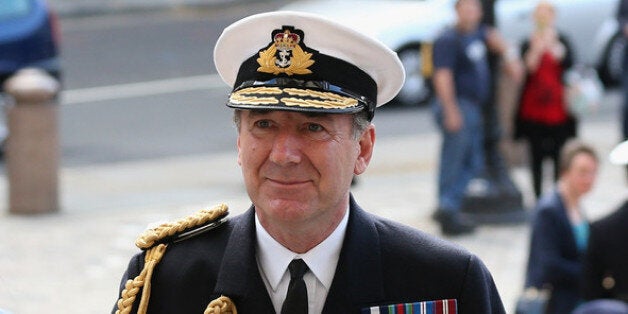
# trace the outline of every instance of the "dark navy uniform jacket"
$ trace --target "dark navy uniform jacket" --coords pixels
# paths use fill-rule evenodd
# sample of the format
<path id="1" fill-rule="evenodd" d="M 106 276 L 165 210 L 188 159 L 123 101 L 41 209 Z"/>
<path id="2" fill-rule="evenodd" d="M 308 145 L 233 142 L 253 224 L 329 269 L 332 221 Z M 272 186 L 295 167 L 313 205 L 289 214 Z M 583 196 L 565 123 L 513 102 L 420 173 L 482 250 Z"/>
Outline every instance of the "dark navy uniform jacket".
<path id="1" fill-rule="evenodd" d="M 360 313 L 361 309 L 378 305 L 408 303 L 433 300 L 457 299 L 458 313 L 480 314 L 505 313 L 503 306 L 490 273 L 478 258 L 461 248 L 409 227 L 371 215 L 360 208 L 352 198 L 348 225 L 336 272 L 325 303 L 323 313 Z M 271 300 L 258 270 L 255 251 L 256 244 L 254 211 L 252 207 L 244 214 L 234 217 L 218 228 L 189 239 L 169 245 L 163 258 L 155 269 L 151 282 L 152 288 L 148 313 L 202 313 L 210 302 L 221 295 L 231 298 L 239 313 L 275 313 Z M 122 281 L 121 291 L 125 281 L 138 275 L 143 267 L 144 254 L 140 253 L 132 259 Z"/>
<path id="2" fill-rule="evenodd" d="M 628 202 L 625 202 L 620 208 L 608 216 L 591 224 L 591 229 L 589 241 L 589 245 L 584 264 L 584 278 L 583 293 L 585 298 L 590 300 L 605 298 L 622 300 L 628 303 L 628 244 L 626 243 L 628 239 Z M 608 280 L 612 278 L 612 282 L 604 284 L 604 279 Z"/>

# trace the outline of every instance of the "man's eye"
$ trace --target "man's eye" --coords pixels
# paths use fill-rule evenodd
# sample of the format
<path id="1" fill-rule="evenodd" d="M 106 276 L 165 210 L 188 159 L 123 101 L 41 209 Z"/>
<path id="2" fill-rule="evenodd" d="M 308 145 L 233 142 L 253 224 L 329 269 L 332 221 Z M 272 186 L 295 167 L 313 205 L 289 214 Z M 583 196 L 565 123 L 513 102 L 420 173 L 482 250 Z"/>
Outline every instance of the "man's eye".
<path id="1" fill-rule="evenodd" d="M 308 127 L 308 131 L 313 132 L 319 132 L 324 130 L 324 129 L 320 124 L 316 124 L 310 123 L 312 124 L 308 124 L 307 129 Z"/>
<path id="2" fill-rule="evenodd" d="M 256 122 L 255 121 L 255 125 L 260 128 L 266 128 L 270 127 L 271 124 L 270 121 L 266 120 L 261 120 Z"/>

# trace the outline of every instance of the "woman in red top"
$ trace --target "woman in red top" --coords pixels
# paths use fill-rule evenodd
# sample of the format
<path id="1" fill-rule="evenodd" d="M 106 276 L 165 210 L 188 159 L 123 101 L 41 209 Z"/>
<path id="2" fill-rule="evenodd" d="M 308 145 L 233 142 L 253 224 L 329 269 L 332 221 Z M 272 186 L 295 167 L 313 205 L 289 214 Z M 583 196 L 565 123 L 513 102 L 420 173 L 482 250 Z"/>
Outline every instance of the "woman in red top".
<path id="1" fill-rule="evenodd" d="M 551 158 L 554 164 L 554 182 L 558 176 L 558 159 L 560 151 L 567 139 L 576 135 L 576 129 L 574 117 L 567 111 L 566 100 L 563 82 L 563 72 L 572 65 L 572 56 L 570 47 L 564 36 L 560 35 L 554 26 L 555 14 L 554 8 L 549 2 L 541 1 L 535 9 L 534 16 L 536 27 L 529 39 L 524 42 L 522 48 L 523 59 L 527 73 L 527 77 L 522 92 L 516 122 L 515 137 L 528 139 L 529 145 L 532 177 L 535 196 L 539 197 L 542 191 L 543 161 L 547 157 Z"/>

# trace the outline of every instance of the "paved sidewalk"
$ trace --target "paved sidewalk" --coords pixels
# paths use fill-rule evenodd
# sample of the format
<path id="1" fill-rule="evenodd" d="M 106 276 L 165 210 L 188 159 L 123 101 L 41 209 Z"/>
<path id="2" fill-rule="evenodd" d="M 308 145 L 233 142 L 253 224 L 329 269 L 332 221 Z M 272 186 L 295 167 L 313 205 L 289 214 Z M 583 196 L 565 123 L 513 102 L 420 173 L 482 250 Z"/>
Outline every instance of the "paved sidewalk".
<path id="1" fill-rule="evenodd" d="M 48 0 L 51 6 L 59 16 L 65 17 L 70 16 L 79 16 L 112 13 L 128 12 L 142 10 L 142 11 L 149 10 L 175 9 L 184 7 L 191 8 L 209 8 L 219 6 L 227 6 L 246 2 L 242 0 Z M 262 2 L 271 2 L 274 0 L 248 0 L 247 3 Z"/>
<path id="2" fill-rule="evenodd" d="M 234 215 L 241 212 L 249 206 L 234 153 L 226 153 L 65 169 L 61 169 L 62 211 L 58 214 L 39 216 L 15 216 L 7 214 L 4 207 L 0 220 L 0 308 L 18 314 L 47 312 L 62 313 L 106 313 L 115 301 L 119 280 L 131 255 L 138 250 L 133 246 L 135 238 L 149 223 L 175 219 L 207 206 L 226 201 Z M 424 135 L 382 140 L 377 143 L 374 159 L 367 172 L 353 191 L 361 205 L 368 210 L 437 235 L 439 230 L 429 217 L 434 206 L 435 194 L 434 181 L 439 137 L 435 132 Z M 527 251 L 527 225 L 509 226 L 482 226 L 474 235 L 452 239 L 481 257 L 492 272 L 508 310 L 512 310 L 514 299 L 520 290 Z M 625 198 L 624 170 L 608 164 L 604 157 L 599 183 L 585 203 L 592 218 L 596 218 L 610 210 Z M 583 125 L 583 137 L 595 144 L 603 156 L 609 152 L 617 138 L 614 123 L 595 122 Z M 526 169 L 515 169 L 512 176 L 523 190 L 529 193 Z M 0 204 L 7 204 L 6 177 L 0 180 Z"/>

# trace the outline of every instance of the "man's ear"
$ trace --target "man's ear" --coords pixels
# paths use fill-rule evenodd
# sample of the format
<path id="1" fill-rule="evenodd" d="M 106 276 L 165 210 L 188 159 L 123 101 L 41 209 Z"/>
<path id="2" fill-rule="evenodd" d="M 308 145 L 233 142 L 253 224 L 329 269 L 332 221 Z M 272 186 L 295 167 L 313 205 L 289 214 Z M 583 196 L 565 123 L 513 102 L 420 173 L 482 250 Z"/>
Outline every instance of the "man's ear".
<path id="1" fill-rule="evenodd" d="M 359 154 L 356 161 L 354 169 L 354 174 L 359 175 L 365 172 L 370 162 L 372 156 L 375 140 L 375 126 L 371 123 L 363 133 L 360 139 L 358 144 L 359 150 Z"/>

